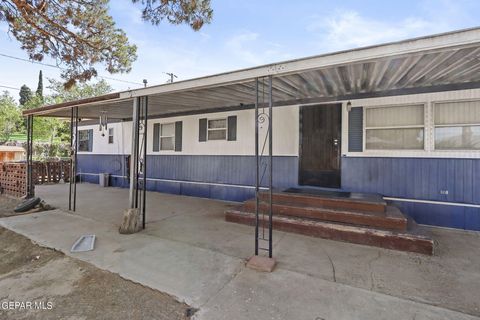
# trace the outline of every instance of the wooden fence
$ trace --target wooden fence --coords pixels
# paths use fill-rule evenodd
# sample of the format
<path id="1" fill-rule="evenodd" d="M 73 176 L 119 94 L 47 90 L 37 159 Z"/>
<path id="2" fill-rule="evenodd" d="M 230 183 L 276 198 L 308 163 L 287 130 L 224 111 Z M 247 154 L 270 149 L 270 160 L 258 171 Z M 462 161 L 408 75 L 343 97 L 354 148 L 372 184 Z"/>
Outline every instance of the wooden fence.
<path id="1" fill-rule="evenodd" d="M 26 193 L 26 162 L 0 162 L 0 193 L 22 198 Z M 62 179 L 66 182 L 68 182 L 70 177 L 70 161 L 49 161 L 39 162 L 35 161 L 32 168 L 33 180 L 35 185 L 50 183 L 57 183 Z"/>

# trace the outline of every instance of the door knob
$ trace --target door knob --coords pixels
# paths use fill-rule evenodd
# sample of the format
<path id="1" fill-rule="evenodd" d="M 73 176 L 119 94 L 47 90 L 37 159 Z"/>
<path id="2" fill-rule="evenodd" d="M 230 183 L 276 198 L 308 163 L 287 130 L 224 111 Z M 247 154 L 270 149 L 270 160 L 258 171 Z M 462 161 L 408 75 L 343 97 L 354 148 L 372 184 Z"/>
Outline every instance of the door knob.
<path id="1" fill-rule="evenodd" d="M 339 139 L 333 139 L 333 144 L 336 148 L 339 144 Z"/>

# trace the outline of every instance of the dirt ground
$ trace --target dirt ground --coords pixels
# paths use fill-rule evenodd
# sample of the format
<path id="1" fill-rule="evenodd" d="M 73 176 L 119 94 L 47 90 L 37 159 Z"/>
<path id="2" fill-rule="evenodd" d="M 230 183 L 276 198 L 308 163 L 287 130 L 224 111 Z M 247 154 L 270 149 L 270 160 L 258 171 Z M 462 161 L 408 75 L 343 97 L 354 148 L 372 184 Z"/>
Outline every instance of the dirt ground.
<path id="1" fill-rule="evenodd" d="M 11 231 L 0 227 L 0 319 L 153 319 L 188 319 L 195 312 L 188 305 L 179 302 L 169 295 L 150 289 L 124 279 L 117 275 L 97 268 L 87 263 L 66 256 L 59 252 L 36 245 L 27 238 Z M 9 208 L 13 208 L 16 204 L 0 196 L 0 212 Z M 7 310 L 9 302 L 22 302 L 26 304 L 14 310 Z M 27 308 L 26 302 L 36 303 L 37 308 Z"/>
<path id="2" fill-rule="evenodd" d="M 6 217 L 10 216 L 15 215 L 14 208 L 22 201 L 19 199 L 3 195 L 0 195 L 0 218 L 2 217 Z"/>

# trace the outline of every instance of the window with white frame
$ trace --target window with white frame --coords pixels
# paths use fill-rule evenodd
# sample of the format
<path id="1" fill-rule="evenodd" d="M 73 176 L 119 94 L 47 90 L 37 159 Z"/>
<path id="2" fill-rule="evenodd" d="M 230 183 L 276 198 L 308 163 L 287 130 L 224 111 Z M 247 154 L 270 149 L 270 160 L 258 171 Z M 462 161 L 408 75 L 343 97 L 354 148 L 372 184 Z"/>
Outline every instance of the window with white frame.
<path id="1" fill-rule="evenodd" d="M 207 139 L 210 140 L 226 140 L 227 138 L 227 120 L 226 118 L 223 118 L 219 119 L 210 119 L 208 120 L 207 131 Z"/>
<path id="2" fill-rule="evenodd" d="M 79 130 L 78 133 L 79 137 L 78 138 L 78 151 L 85 152 L 92 152 L 93 140 L 93 129 L 89 129 L 85 130 Z"/>
<path id="3" fill-rule="evenodd" d="M 108 131 L 108 144 L 113 144 L 114 142 L 114 128 L 109 128 Z"/>
<path id="4" fill-rule="evenodd" d="M 365 150 L 424 150 L 424 133 L 425 129 L 424 114 L 424 104 L 397 106 L 373 107 L 365 109 Z"/>
<path id="5" fill-rule="evenodd" d="M 165 124 L 160 124 L 160 150 L 175 150 L 175 123 L 163 123 Z"/>
<path id="6" fill-rule="evenodd" d="M 480 100 L 475 101 L 462 101 L 450 102 L 434 103 L 434 128 L 435 150 L 480 150 Z"/>

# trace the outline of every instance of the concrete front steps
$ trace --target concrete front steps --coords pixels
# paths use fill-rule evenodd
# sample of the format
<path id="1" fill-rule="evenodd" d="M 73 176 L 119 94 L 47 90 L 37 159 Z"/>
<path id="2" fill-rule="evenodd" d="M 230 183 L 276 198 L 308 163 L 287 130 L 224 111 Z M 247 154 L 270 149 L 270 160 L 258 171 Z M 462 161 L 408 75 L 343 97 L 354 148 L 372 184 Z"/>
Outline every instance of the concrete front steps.
<path id="1" fill-rule="evenodd" d="M 273 229 L 322 238 L 391 249 L 432 255 L 434 250 L 434 241 L 426 236 L 419 234 L 414 222 L 407 219 L 398 208 L 387 205 L 380 196 L 364 194 L 339 193 L 300 191 L 296 189 L 292 192 L 275 192 L 272 197 L 273 223 Z M 255 225 L 255 199 L 252 199 L 235 208 L 226 211 L 226 221 L 250 225 Z M 260 193 L 260 212 L 268 212 L 269 205 L 268 201 L 269 197 L 268 193 Z M 268 214 L 260 215 L 260 225 L 268 222 Z"/>

